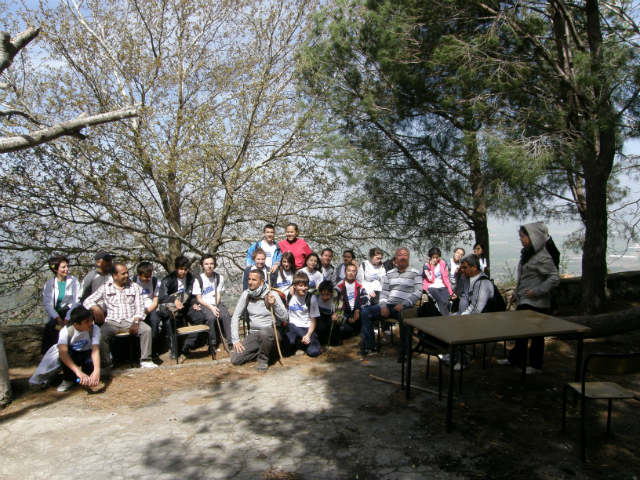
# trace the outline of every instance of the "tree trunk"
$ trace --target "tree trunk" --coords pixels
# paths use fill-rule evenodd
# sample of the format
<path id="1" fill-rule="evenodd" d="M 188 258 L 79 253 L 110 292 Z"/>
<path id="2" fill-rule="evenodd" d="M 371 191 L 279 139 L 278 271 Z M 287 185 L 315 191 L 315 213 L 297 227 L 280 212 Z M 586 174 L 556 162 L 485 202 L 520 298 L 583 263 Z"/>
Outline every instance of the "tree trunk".
<path id="1" fill-rule="evenodd" d="M 471 179 L 470 183 L 473 203 L 473 212 L 472 219 L 475 238 L 475 242 L 483 245 L 484 256 L 487 260 L 487 267 L 490 271 L 490 254 L 489 233 L 487 219 L 487 208 L 484 189 L 484 179 L 482 171 L 476 131 L 471 129 L 473 120 L 471 117 L 466 124 L 470 129 L 465 132 L 465 143 L 467 160 L 470 167 Z"/>
<path id="2" fill-rule="evenodd" d="M 5 351 L 2 336 L 0 332 L 0 407 L 3 407 L 7 405 L 11 402 L 12 395 L 9 376 L 9 368 Z"/>
<path id="3" fill-rule="evenodd" d="M 565 320 L 582 325 L 586 326 L 592 329 L 589 333 L 585 334 L 585 338 L 597 338 L 626 333 L 632 331 L 640 329 L 640 306 L 635 308 L 597 315 L 572 317 L 561 317 Z"/>

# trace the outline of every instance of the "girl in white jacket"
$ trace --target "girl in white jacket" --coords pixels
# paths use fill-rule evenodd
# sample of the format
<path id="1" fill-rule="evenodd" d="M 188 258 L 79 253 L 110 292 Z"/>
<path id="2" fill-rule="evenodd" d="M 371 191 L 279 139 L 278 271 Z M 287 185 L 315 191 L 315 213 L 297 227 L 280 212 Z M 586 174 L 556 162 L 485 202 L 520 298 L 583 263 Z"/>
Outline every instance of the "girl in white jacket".
<path id="1" fill-rule="evenodd" d="M 72 276 L 68 275 L 69 269 L 69 262 L 66 257 L 60 255 L 49 258 L 49 266 L 56 276 L 46 282 L 43 289 L 43 306 L 49 318 L 44 330 L 41 348 L 41 353 L 45 354 L 50 347 L 58 342 L 58 337 L 60 328 L 66 325 L 69 321 L 71 310 L 80 305 L 79 299 L 80 293 L 80 285 L 78 279 Z"/>

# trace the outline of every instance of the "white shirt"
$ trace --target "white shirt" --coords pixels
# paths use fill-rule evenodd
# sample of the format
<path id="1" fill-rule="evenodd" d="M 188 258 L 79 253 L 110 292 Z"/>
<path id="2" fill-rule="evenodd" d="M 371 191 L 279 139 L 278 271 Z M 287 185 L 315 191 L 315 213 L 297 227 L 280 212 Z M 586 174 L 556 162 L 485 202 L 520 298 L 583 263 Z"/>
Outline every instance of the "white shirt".
<path id="1" fill-rule="evenodd" d="M 434 269 L 434 274 L 435 278 L 433 283 L 428 287 L 430 288 L 445 288 L 444 282 L 443 282 L 442 278 L 442 274 L 440 266 L 439 262 Z"/>
<path id="2" fill-rule="evenodd" d="M 182 279 L 177 279 L 177 293 L 184 292 L 186 287 L 186 277 Z"/>
<path id="3" fill-rule="evenodd" d="M 386 276 L 386 271 L 381 262 L 377 266 L 373 266 L 369 260 L 363 262 L 357 274 L 356 279 L 360 282 L 367 292 L 380 292 L 382 289 L 382 277 Z"/>
<path id="4" fill-rule="evenodd" d="M 202 280 L 202 289 L 198 280 L 194 282 L 192 293 L 194 295 L 202 295 L 202 300 L 211 305 L 217 305 L 216 298 L 216 293 L 221 293 L 223 286 L 223 278 L 220 274 L 217 286 L 213 278 L 217 276 L 215 274 L 208 278 L 204 272 L 199 276 Z"/>
<path id="5" fill-rule="evenodd" d="M 100 328 L 95 325 L 92 325 L 91 337 L 88 331 L 80 332 L 74 328 L 74 334 L 70 343 L 68 340 L 68 327 L 64 327 L 60 330 L 58 342 L 58 345 L 68 345 L 71 350 L 78 351 L 82 351 L 91 350 L 92 345 L 100 345 Z"/>
<path id="6" fill-rule="evenodd" d="M 265 265 L 270 268 L 273 264 L 275 252 L 277 247 L 277 243 L 273 242 L 270 246 L 266 240 L 261 240 L 260 247 L 265 251 L 266 259 Z"/>
<path id="7" fill-rule="evenodd" d="M 355 304 L 355 282 L 351 283 L 349 283 L 345 281 L 344 284 L 348 301 L 351 309 L 351 311 L 353 311 Z"/>
<path id="8" fill-rule="evenodd" d="M 147 282 L 143 282 L 138 275 L 136 279 L 136 283 L 142 288 L 142 293 L 144 304 L 145 309 L 150 307 L 154 300 L 159 294 L 160 280 L 156 280 L 156 287 L 157 288 L 153 289 L 153 277 Z"/>
<path id="9" fill-rule="evenodd" d="M 316 270 L 315 270 L 311 273 L 309 273 L 307 268 L 306 267 L 299 271 L 305 272 L 304 273 L 308 276 L 309 280 L 309 289 L 314 289 L 318 288 L 320 284 L 324 279 L 322 273 Z"/>
<path id="10" fill-rule="evenodd" d="M 319 312 L 320 313 L 324 315 L 330 315 L 334 313 L 335 311 L 335 306 L 334 302 L 332 298 L 330 298 L 328 302 L 324 302 L 321 297 L 317 297 L 317 301 Z"/>
<path id="11" fill-rule="evenodd" d="M 296 326 L 302 328 L 309 328 L 311 325 L 311 319 L 320 317 L 316 295 L 311 296 L 310 309 L 306 307 L 305 298 L 297 295 L 293 295 L 289 303 L 289 321 Z"/>
<path id="12" fill-rule="evenodd" d="M 292 284 L 293 277 L 293 273 L 284 271 L 277 273 L 277 279 L 276 284 L 277 288 L 284 291 L 285 290 L 289 288 Z M 284 279 L 282 278 L 282 274 L 284 274 Z"/>

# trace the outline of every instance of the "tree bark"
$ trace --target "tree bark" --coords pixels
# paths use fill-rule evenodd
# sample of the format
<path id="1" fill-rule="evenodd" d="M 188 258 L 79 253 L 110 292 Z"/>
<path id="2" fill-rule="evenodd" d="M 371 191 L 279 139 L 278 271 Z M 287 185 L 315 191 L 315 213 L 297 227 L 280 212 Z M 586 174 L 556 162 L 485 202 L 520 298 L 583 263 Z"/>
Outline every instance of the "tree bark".
<path id="1" fill-rule="evenodd" d="M 11 65 L 16 55 L 34 39 L 38 36 L 40 30 L 30 27 L 13 38 L 13 42 L 8 32 L 0 32 L 0 74 Z"/>
<path id="2" fill-rule="evenodd" d="M 90 116 L 80 116 L 75 119 L 60 123 L 51 127 L 22 135 L 0 139 L 0 153 L 5 153 L 23 150 L 42 144 L 49 142 L 63 136 L 73 136 L 84 138 L 80 131 L 82 129 L 89 126 L 98 125 L 139 116 L 137 107 L 128 107 L 118 110 Z"/>
<path id="3" fill-rule="evenodd" d="M 9 376 L 9 370 L 1 332 L 0 335 L 0 407 L 3 407 L 7 405 L 11 402 L 12 395 Z"/>
<path id="4" fill-rule="evenodd" d="M 465 131 L 465 144 L 467 161 L 470 167 L 471 178 L 470 182 L 473 206 L 473 216 L 472 214 L 473 229 L 475 236 L 475 242 L 483 245 L 484 256 L 487 260 L 487 267 L 490 274 L 490 252 L 489 233 L 487 219 L 487 208 L 484 187 L 484 181 L 477 138 L 477 133 L 473 128 L 471 124 L 473 120 L 471 119 L 466 122 L 470 130 Z"/>
<path id="5" fill-rule="evenodd" d="M 592 329 L 589 333 L 585 334 L 585 338 L 598 338 L 625 333 L 640 329 L 640 306 L 634 308 L 597 315 L 570 317 L 561 317 L 565 320 L 582 325 L 586 326 Z"/>

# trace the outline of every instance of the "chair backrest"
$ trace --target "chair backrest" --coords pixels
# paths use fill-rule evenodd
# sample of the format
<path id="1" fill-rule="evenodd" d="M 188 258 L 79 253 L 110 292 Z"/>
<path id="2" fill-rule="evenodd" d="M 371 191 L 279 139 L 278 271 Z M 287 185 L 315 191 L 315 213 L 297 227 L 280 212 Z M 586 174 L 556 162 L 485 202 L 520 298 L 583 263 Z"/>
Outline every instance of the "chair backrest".
<path id="1" fill-rule="evenodd" d="M 403 321 L 407 319 L 416 318 L 418 317 L 418 308 L 412 308 L 408 309 L 403 309 L 401 312 L 401 316 L 403 320 Z"/>
<path id="2" fill-rule="evenodd" d="M 585 358 L 583 373 L 589 372 L 606 375 L 623 375 L 632 374 L 640 372 L 640 353 L 625 353 L 621 354 L 607 353 L 597 353 L 588 355 L 586 359 Z"/>

